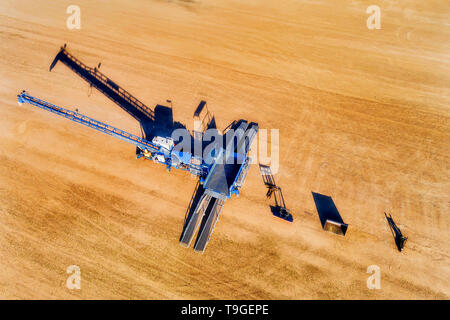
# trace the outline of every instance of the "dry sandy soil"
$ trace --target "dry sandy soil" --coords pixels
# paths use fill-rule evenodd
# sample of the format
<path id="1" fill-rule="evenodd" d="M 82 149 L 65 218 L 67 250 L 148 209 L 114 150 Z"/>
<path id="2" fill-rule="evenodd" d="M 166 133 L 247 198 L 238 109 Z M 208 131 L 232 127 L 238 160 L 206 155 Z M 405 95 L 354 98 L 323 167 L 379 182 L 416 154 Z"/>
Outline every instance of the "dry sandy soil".
<path id="1" fill-rule="evenodd" d="M 71 298 L 154 299 L 164 298 L 287 299 L 389 299 L 402 298 L 448 299 L 450 295 L 450 225 L 449 212 L 450 190 L 450 5 L 446 0 L 408 1 L 300 1 L 276 0 L 220 1 L 215 0 L 169 1 L 76 1 L 81 9 L 81 30 L 66 29 L 66 8 L 75 1 L 40 1 L 1 0 L 0 13 L 0 298 Z M 221 129 L 238 118 L 258 122 L 261 128 L 280 130 L 280 167 L 275 177 L 295 218 L 292 224 L 272 216 L 257 165 L 252 166 L 239 198 L 228 200 L 204 255 L 178 245 L 186 208 L 196 182 L 188 173 L 176 170 L 168 173 L 163 166 L 135 158 L 135 147 L 26 104 L 19 107 L 15 97 L 23 88 L 33 95 L 62 106 L 75 107 L 82 113 L 137 134 L 140 126 L 133 118 L 95 89 L 90 92 L 88 84 L 60 62 L 50 73 L 49 66 L 60 46 L 66 42 L 70 52 L 90 66 L 103 62 L 100 70 L 151 107 L 172 98 L 175 118 L 192 129 L 192 113 L 201 99 L 206 99 Z M 349 229 L 345 237 L 322 231 L 311 191 L 332 196 Z M 403 252 L 397 251 L 383 213 L 389 210 L 409 239 Z M 72 291 L 66 288 L 67 266 L 75 264 L 82 269 L 82 289 Z M 366 8 L 373 3 L 381 6 L 381 30 L 368 30 Z M 381 290 L 369 290 L 366 285 L 368 265 L 381 267 Z"/>

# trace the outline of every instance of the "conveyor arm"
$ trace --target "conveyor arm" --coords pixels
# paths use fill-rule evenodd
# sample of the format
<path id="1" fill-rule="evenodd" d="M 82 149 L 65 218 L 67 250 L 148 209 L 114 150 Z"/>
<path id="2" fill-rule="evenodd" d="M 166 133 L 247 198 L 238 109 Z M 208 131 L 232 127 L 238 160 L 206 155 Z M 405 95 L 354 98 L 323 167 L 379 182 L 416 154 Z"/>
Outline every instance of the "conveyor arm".
<path id="1" fill-rule="evenodd" d="M 99 131 L 120 139 L 132 144 L 144 151 L 146 150 L 152 153 L 157 152 L 160 148 L 160 147 L 147 140 L 109 125 L 96 120 L 76 112 L 57 106 L 45 101 L 36 98 L 28 94 L 23 90 L 18 96 L 18 104 L 27 103 L 51 112 Z"/>

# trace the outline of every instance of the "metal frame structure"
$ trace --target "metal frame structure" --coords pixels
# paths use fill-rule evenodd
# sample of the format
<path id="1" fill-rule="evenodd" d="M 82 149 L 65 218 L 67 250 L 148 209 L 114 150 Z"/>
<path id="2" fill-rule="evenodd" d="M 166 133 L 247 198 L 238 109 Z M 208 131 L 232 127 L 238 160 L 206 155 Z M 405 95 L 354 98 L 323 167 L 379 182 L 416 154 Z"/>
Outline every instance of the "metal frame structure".
<path id="1" fill-rule="evenodd" d="M 286 207 L 284 199 L 281 188 L 276 185 L 273 175 L 269 166 L 259 164 L 260 170 L 264 183 L 268 189 L 266 197 L 270 199 L 274 194 L 275 206 L 271 206 L 271 208 L 273 215 L 290 222 L 293 222 L 293 217 L 289 210 Z"/>
<path id="2" fill-rule="evenodd" d="M 188 247 L 192 241 L 194 235 L 198 231 L 197 239 L 193 249 L 198 252 L 203 252 L 206 248 L 225 202 L 229 198 L 234 194 L 239 195 L 239 189 L 242 185 L 248 170 L 248 151 L 258 130 L 257 124 L 253 123 L 242 122 L 246 130 L 243 136 L 239 137 L 236 147 L 230 152 L 222 148 L 214 158 L 214 163 L 209 165 L 202 160 L 201 164 L 196 164 L 191 161 L 194 157 L 190 154 L 186 157 L 181 156 L 179 152 L 155 143 L 127 132 L 74 111 L 60 107 L 51 103 L 32 96 L 24 90 L 17 96 L 19 105 L 26 103 L 109 135 L 134 145 L 141 151 L 136 158 L 143 157 L 165 165 L 169 171 L 171 167 L 188 171 L 199 176 L 199 182 L 203 185 L 202 189 L 203 193 L 194 213 L 190 220 L 186 222 L 180 242 L 181 245 Z M 234 161 L 230 164 L 222 160 L 230 158 Z M 219 170 L 219 168 L 228 168 L 228 170 Z M 179 159 L 188 159 L 183 162 Z"/>
<path id="3" fill-rule="evenodd" d="M 141 149 L 152 153 L 157 152 L 162 148 L 147 140 L 109 125 L 74 111 L 63 108 L 43 100 L 34 97 L 30 95 L 24 90 L 18 95 L 18 100 L 19 104 L 28 103 L 35 106 L 81 124 L 110 135 L 135 145 Z"/>
<path id="4" fill-rule="evenodd" d="M 197 231 L 199 232 L 193 249 L 198 252 L 203 252 L 206 248 L 225 202 L 229 198 L 234 194 L 239 196 L 239 190 L 242 186 L 248 170 L 250 161 L 248 154 L 251 145 L 258 131 L 258 124 L 245 121 L 232 122 L 239 125 L 240 134 L 233 134 L 232 139 L 236 145 L 227 142 L 227 146 L 218 148 L 217 152 L 206 161 L 190 152 L 176 150 L 172 137 L 156 136 L 150 141 L 71 110 L 63 108 L 32 96 L 23 90 L 18 96 L 19 104 L 27 103 L 132 144 L 137 147 L 137 159 L 143 157 L 165 165 L 169 172 L 172 167 L 188 171 L 193 175 L 200 177 L 194 195 L 200 200 L 198 204 L 190 203 L 187 212 L 192 212 L 191 207 L 196 206 L 192 215 L 187 215 L 180 241 L 181 245 L 188 247 Z M 89 67 L 67 51 L 65 44 L 60 50 L 48 69 L 52 70 L 59 60 L 89 83 L 130 113 L 142 125 L 141 120 L 155 121 L 155 113 L 143 103 L 102 73 L 96 68 Z M 194 138 L 202 143 L 206 120 L 208 126 L 215 123 L 213 118 L 207 109 L 206 102 L 202 100 L 194 113 L 194 119 L 200 122 L 200 127 L 194 129 Z M 225 137 L 230 138 L 229 131 Z M 201 116 L 203 110 L 206 116 Z"/>

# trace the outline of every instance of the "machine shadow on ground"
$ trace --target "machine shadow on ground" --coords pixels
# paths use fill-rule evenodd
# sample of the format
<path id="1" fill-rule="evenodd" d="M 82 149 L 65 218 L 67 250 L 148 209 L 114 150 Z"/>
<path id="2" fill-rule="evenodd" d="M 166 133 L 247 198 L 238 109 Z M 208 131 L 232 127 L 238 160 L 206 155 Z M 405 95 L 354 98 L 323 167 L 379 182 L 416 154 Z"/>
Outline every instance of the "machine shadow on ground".
<path id="1" fill-rule="evenodd" d="M 385 212 L 385 216 L 396 244 L 398 251 L 402 252 L 405 243 L 408 238 L 404 236 L 403 235 L 401 231 L 394 221 L 391 214 L 389 214 L 389 217 Z"/>
<path id="2" fill-rule="evenodd" d="M 173 131 L 180 128 L 186 128 L 185 125 L 179 122 L 173 121 L 173 108 L 158 104 L 153 110 L 140 101 L 131 94 L 108 77 L 99 71 L 100 64 L 94 68 L 89 67 L 69 53 L 64 45 L 60 50 L 54 59 L 49 69 L 51 71 L 59 60 L 81 77 L 92 87 L 94 87 L 124 110 L 131 116 L 139 122 L 142 135 L 145 139 L 150 140 L 155 136 L 161 136 L 170 137 Z M 166 101 L 171 105 L 171 100 Z"/>
<path id="3" fill-rule="evenodd" d="M 312 192 L 312 193 L 317 210 L 322 227 L 325 230 L 333 232 L 338 234 L 345 235 L 348 227 L 344 222 L 341 216 L 334 203 L 333 199 L 329 196 L 323 195 L 318 193 Z"/>

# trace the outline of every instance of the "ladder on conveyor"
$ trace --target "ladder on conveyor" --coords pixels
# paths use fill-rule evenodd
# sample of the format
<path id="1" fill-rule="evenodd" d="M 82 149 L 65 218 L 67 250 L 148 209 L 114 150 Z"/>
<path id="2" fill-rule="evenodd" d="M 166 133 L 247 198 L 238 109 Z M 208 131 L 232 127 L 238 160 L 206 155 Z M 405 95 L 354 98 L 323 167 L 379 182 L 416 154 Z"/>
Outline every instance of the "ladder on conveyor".
<path id="1" fill-rule="evenodd" d="M 160 147 L 145 139 L 119 129 L 71 110 L 60 107 L 48 102 L 34 97 L 26 93 L 26 91 L 22 91 L 18 96 L 18 100 L 19 104 L 26 103 L 30 104 L 68 119 L 120 139 L 135 145 L 142 150 L 146 150 L 152 153 L 158 151 Z"/>

